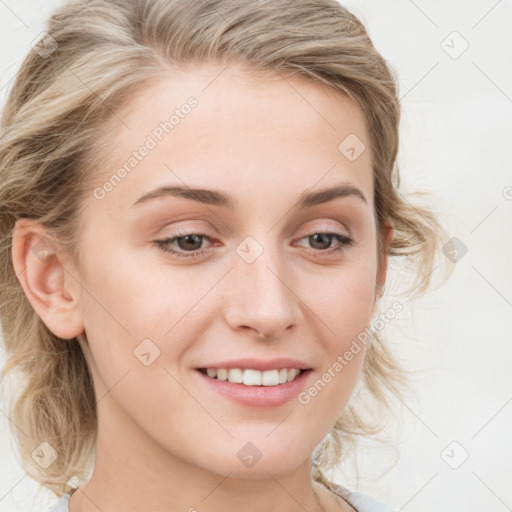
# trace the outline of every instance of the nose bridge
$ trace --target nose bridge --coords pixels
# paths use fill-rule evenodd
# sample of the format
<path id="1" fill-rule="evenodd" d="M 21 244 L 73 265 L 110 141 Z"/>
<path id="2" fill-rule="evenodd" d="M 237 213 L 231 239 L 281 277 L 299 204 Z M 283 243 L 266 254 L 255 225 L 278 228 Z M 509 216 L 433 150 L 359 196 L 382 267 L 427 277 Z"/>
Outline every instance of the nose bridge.
<path id="1" fill-rule="evenodd" d="M 270 241 L 272 237 L 269 235 L 265 237 L 259 236 L 259 241 L 254 237 L 250 236 L 243 240 L 237 247 L 235 252 L 229 286 L 231 291 L 227 319 L 233 328 L 244 326 L 252 328 L 268 336 L 276 336 L 282 331 L 298 321 L 300 310 L 297 303 L 297 298 L 291 289 L 290 281 L 292 276 L 285 261 L 285 256 L 277 244 Z"/>
<path id="2" fill-rule="evenodd" d="M 240 283 L 244 283 L 249 294 L 244 294 L 245 297 L 250 297 L 250 303 L 260 307 L 269 309 L 276 306 L 282 306 L 290 301 L 289 291 L 284 284 L 288 274 L 284 261 L 284 256 L 278 247 L 270 241 L 271 236 L 267 236 L 262 243 L 250 236 L 237 247 L 238 260 L 235 264 L 235 272 L 240 279 Z"/>

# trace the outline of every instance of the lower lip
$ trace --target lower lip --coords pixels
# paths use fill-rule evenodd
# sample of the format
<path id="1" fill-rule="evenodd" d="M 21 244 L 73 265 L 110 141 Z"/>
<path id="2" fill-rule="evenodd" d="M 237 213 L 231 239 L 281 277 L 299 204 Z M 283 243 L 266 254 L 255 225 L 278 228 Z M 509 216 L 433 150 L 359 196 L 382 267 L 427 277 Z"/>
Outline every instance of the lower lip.
<path id="1" fill-rule="evenodd" d="M 225 396 L 240 404 L 255 407 L 274 407 L 282 405 L 288 402 L 297 396 L 304 389 L 306 380 L 311 372 L 311 370 L 307 370 L 303 372 L 291 382 L 274 386 L 249 386 L 242 384 L 229 382 L 211 378 L 197 370 L 195 371 L 209 386 L 220 394 Z"/>

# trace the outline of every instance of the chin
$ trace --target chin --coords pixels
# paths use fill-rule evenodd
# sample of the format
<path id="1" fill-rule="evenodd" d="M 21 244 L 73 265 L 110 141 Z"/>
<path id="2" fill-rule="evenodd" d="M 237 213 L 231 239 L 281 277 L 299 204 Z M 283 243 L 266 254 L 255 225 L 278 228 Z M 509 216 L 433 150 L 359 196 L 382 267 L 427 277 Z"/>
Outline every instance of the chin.
<path id="1" fill-rule="evenodd" d="M 293 444 L 283 442 L 278 448 L 274 449 L 270 446 L 258 449 L 252 443 L 248 442 L 243 444 L 233 452 L 234 457 L 223 458 L 216 467 L 218 472 L 219 466 L 223 466 L 226 471 L 224 474 L 230 473 L 230 477 L 234 478 L 253 479 L 268 479 L 271 475 L 276 478 L 280 478 L 291 473 L 307 459 L 308 455 L 292 451 Z"/>
<path id="2" fill-rule="evenodd" d="M 284 461 L 272 460 L 263 461 L 263 457 L 251 467 L 245 467 L 242 463 L 227 465 L 224 475 L 229 473 L 229 478 L 237 479 L 258 480 L 268 479 L 272 477 L 280 479 L 291 473 L 296 469 L 296 465 L 290 464 L 288 460 L 287 464 L 282 462 Z"/>

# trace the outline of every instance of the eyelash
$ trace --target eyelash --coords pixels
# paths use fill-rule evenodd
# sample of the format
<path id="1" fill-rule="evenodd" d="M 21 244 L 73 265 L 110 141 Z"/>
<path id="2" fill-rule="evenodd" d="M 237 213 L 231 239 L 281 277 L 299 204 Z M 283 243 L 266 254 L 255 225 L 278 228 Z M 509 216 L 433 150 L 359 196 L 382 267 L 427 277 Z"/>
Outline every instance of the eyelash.
<path id="1" fill-rule="evenodd" d="M 173 237 L 170 237 L 164 240 L 157 240 L 152 243 L 165 253 L 168 253 L 183 258 L 194 258 L 201 257 L 211 249 L 200 249 L 190 253 L 177 251 L 170 248 L 169 244 L 178 239 L 191 235 L 195 235 L 211 241 L 211 239 L 208 235 L 204 234 L 188 232 L 176 232 Z M 340 243 L 339 247 L 322 250 L 320 249 L 308 251 L 312 256 L 325 255 L 335 255 L 343 251 L 354 244 L 354 240 L 346 235 L 338 232 L 327 232 L 319 231 L 306 236 L 301 239 L 308 238 L 316 234 L 331 235 Z"/>

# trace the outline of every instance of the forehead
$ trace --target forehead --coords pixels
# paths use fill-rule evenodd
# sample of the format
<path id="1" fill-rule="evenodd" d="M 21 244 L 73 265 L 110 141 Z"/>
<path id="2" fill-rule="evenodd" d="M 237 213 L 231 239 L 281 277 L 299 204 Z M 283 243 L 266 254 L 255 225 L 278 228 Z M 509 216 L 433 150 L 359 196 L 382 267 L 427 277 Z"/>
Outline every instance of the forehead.
<path id="1" fill-rule="evenodd" d="M 348 180 L 363 191 L 371 203 L 372 178 L 368 135 L 361 110 L 348 96 L 326 85 L 303 77 L 269 71 L 249 72 L 234 65 L 210 65 L 190 66 L 165 75 L 133 93 L 129 100 L 104 127 L 101 137 L 105 162 L 95 184 L 101 186 L 123 167 L 122 180 L 116 180 L 114 193 L 108 193 L 107 199 L 125 207 L 132 204 L 141 194 L 159 186 L 172 184 L 198 186 L 232 191 L 233 197 L 255 198 L 260 190 L 263 197 L 271 198 L 272 191 L 297 196 L 309 187 L 321 188 Z M 358 154 L 345 152 L 354 148 Z"/>

